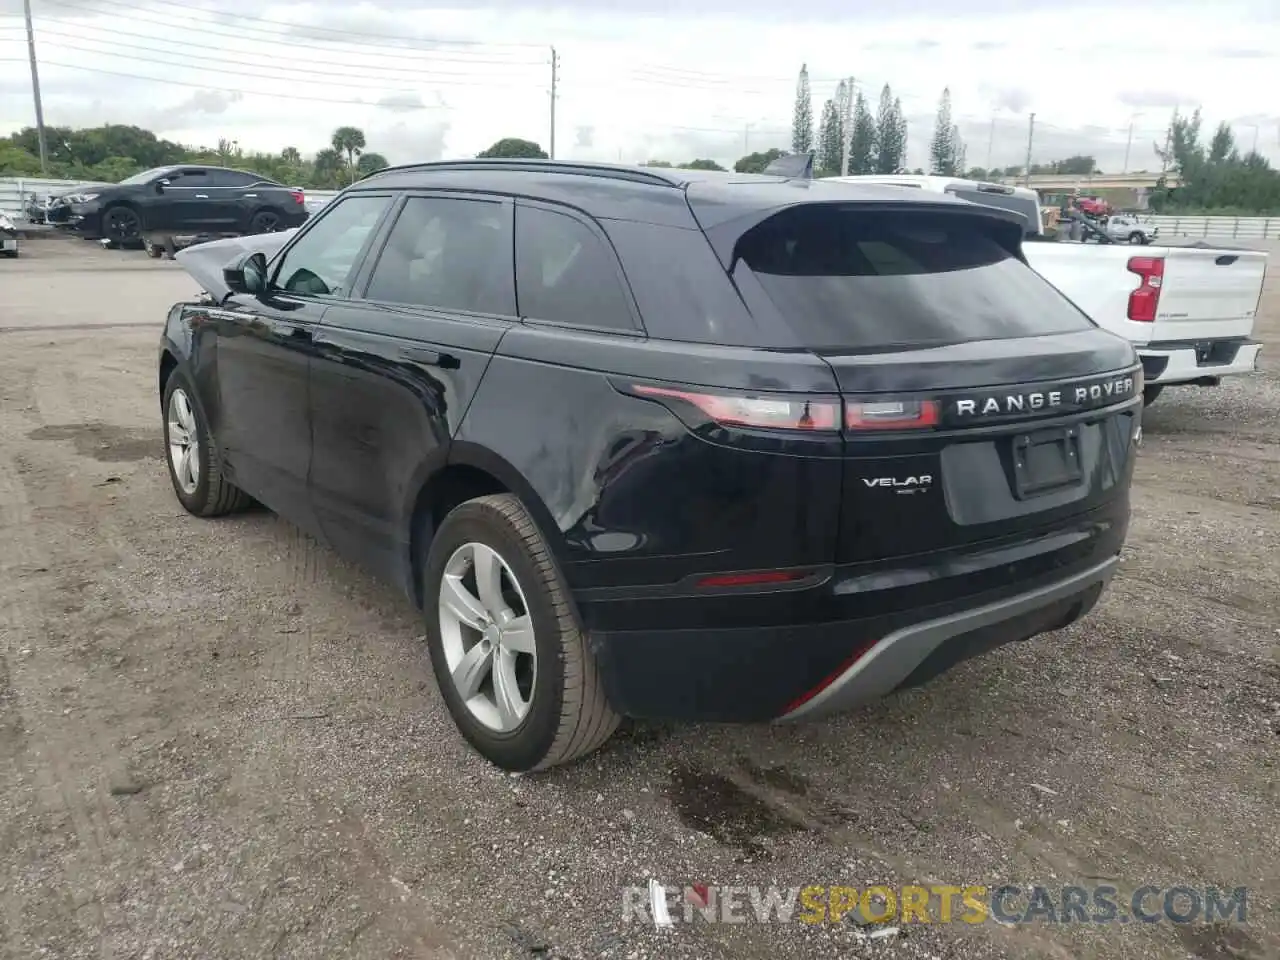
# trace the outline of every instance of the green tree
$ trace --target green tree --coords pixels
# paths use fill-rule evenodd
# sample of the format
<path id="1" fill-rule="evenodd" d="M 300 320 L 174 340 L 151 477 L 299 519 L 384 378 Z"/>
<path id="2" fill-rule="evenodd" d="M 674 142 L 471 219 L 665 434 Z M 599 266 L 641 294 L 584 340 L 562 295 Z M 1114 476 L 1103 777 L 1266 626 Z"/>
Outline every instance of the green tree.
<path id="1" fill-rule="evenodd" d="M 838 110 L 834 99 L 828 99 L 823 106 L 819 128 L 815 161 L 816 172 L 818 176 L 833 176 L 840 174 L 841 158 L 841 125 Z"/>
<path id="2" fill-rule="evenodd" d="M 877 134 L 876 123 L 870 112 L 867 102 L 862 93 L 858 92 L 854 101 L 850 153 L 850 173 L 861 175 L 872 174 L 874 170 Z"/>
<path id="3" fill-rule="evenodd" d="M 672 168 L 673 164 L 667 161 L 661 160 L 652 160 L 641 164 L 643 166 L 657 168 Z"/>
<path id="4" fill-rule="evenodd" d="M 684 169 L 695 170 L 723 171 L 726 169 L 713 160 L 707 159 L 696 159 L 680 166 Z"/>
<path id="5" fill-rule="evenodd" d="M 806 153 L 813 149 L 813 122 L 812 99 L 807 65 L 802 65 L 797 82 L 796 98 L 793 112 L 792 135 L 792 153 Z"/>
<path id="6" fill-rule="evenodd" d="M 763 152 L 754 152 L 739 159 L 734 165 L 734 171 L 740 173 L 762 173 L 765 168 L 775 160 L 788 154 L 777 147 Z"/>
<path id="7" fill-rule="evenodd" d="M 347 169 L 350 173 L 352 182 L 354 182 L 356 170 L 356 158 L 362 153 L 366 146 L 366 139 L 363 131 L 358 128 L 349 126 L 344 126 L 336 129 L 333 134 L 331 140 L 332 149 L 345 156 Z"/>
<path id="8" fill-rule="evenodd" d="M 357 163 L 358 174 L 367 175 L 390 166 L 390 164 L 382 154 L 374 152 L 368 152 L 361 155 Z"/>
<path id="9" fill-rule="evenodd" d="M 293 166 L 301 164 L 302 160 L 301 155 L 297 148 L 292 146 L 287 146 L 281 152 L 281 159 L 285 164 Z"/>
<path id="10" fill-rule="evenodd" d="M 906 142 L 905 123 L 901 110 L 900 101 L 895 100 L 889 85 L 885 84 L 881 91 L 876 120 L 876 142 L 874 172 L 880 174 L 890 174 L 897 173 L 904 163 Z"/>
<path id="11" fill-rule="evenodd" d="M 535 142 L 518 138 L 504 138 L 497 141 L 491 146 L 478 154 L 478 158 L 537 159 L 549 159 L 549 155 Z"/>
<path id="12" fill-rule="evenodd" d="M 930 145 L 929 159 L 931 175 L 953 176 L 956 171 L 956 144 L 954 138 L 956 129 L 952 119 L 951 97 L 949 88 L 944 88 L 936 112 L 934 133 Z"/>

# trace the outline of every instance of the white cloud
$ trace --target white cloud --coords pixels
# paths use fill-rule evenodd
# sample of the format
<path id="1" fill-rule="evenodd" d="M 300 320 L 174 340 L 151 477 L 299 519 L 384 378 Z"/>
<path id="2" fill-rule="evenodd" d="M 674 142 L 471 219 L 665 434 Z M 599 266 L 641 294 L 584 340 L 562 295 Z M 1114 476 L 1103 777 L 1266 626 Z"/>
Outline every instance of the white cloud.
<path id="1" fill-rule="evenodd" d="M 1026 152 L 1028 112 L 1036 112 L 1035 160 L 1093 151 L 1104 169 L 1119 168 L 1133 123 L 1130 168 L 1150 167 L 1172 107 L 1203 107 L 1206 125 L 1236 121 L 1238 139 L 1280 159 L 1280 121 L 1271 98 L 1280 68 L 1280 19 L 1273 4 L 1257 0 L 1224 0 L 1210 7 L 1173 0 L 1135 0 L 1123 7 L 1073 8 L 1069 16 L 1049 0 L 974 0 L 960 17 L 952 0 L 927 0 L 908 15 L 869 0 L 821 0 L 800 19 L 780 16 L 778 4 L 756 1 L 700 3 L 698 17 L 665 0 L 638 0 L 627 14 L 568 0 L 550 12 L 525 0 L 492 0 L 482 9 L 429 9 L 401 0 L 342 7 L 335 2 L 255 8 L 252 15 L 148 0 L 46 0 L 38 5 L 36 27 L 48 124 L 138 123 L 172 139 L 211 145 L 224 136 L 249 149 L 320 149 L 336 125 L 361 126 L 370 146 L 396 162 L 438 156 L 469 156 L 505 135 L 549 143 L 550 42 L 559 52 L 558 149 L 561 156 L 613 160 L 713 158 L 730 162 L 746 151 L 787 144 L 796 70 L 805 61 L 813 78 L 816 116 L 841 75 L 851 73 L 873 102 L 888 81 L 910 117 L 910 162 L 923 165 L 937 96 L 948 85 L 972 164 L 1021 164 Z M 0 18 L 0 134 L 33 122 L 21 17 Z M 0 14 L 20 13 L 20 2 L 0 0 Z M 1097 31 L 1112 39 L 1094 44 L 1081 39 Z M 428 34 L 472 43 L 433 43 Z"/>

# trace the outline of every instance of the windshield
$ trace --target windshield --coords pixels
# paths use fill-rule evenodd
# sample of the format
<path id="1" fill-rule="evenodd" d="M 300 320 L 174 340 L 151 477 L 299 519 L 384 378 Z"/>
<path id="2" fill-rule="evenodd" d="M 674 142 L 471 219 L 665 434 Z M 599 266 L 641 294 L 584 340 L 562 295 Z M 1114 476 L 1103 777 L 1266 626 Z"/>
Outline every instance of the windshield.
<path id="1" fill-rule="evenodd" d="M 1089 329 L 1092 322 L 998 239 L 988 218 L 965 215 L 849 213 L 802 207 L 770 218 L 739 241 L 739 254 L 805 346 L 820 350 L 860 350 L 891 347 L 924 347 L 978 340 L 1039 336 Z"/>
<path id="2" fill-rule="evenodd" d="M 171 172 L 175 168 L 169 167 L 160 167 L 147 170 L 134 175 L 119 182 L 119 185 L 142 185 Z"/>

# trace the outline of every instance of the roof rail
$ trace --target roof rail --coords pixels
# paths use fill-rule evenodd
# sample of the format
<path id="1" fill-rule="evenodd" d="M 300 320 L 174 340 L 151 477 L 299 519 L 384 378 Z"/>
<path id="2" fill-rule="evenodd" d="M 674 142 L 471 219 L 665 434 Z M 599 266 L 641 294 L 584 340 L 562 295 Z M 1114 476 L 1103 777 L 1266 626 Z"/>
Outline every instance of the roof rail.
<path id="1" fill-rule="evenodd" d="M 363 179 L 374 179 L 384 174 L 402 172 L 439 170 L 511 170 L 582 175 L 675 187 L 683 186 L 685 181 L 674 174 L 646 168 L 586 162 L 527 158 L 476 158 L 472 159 L 411 163 L 384 168 Z"/>

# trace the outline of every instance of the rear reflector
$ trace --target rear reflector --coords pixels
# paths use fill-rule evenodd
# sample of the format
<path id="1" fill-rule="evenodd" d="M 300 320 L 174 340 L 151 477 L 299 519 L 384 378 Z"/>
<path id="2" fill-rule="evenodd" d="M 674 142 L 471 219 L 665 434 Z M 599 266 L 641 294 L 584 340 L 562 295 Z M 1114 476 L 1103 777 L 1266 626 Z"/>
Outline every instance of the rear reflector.
<path id="1" fill-rule="evenodd" d="M 706 393 L 639 384 L 633 384 L 631 388 L 637 395 L 682 401 L 694 406 L 709 418 L 722 425 L 809 431 L 834 431 L 838 429 L 840 405 L 837 399 L 816 399 L 797 400 L 778 397 L 749 397 Z"/>
<path id="2" fill-rule="evenodd" d="M 697 581 L 697 586 L 702 588 L 713 587 L 731 587 L 776 584 L 798 581 L 812 575 L 812 571 L 764 571 L 748 573 L 722 574 L 706 576 Z"/>
<path id="3" fill-rule="evenodd" d="M 935 400 L 918 401 L 868 402 L 846 402 L 845 425 L 850 430 L 864 430 L 885 429 L 894 430 L 928 428 L 938 425 L 940 418 L 939 405 Z"/>
<path id="4" fill-rule="evenodd" d="M 1129 258 L 1127 270 L 1140 278 L 1139 286 L 1130 295 L 1128 305 L 1128 320 L 1140 322 L 1155 322 L 1164 270 L 1164 259 L 1141 256 Z"/>

